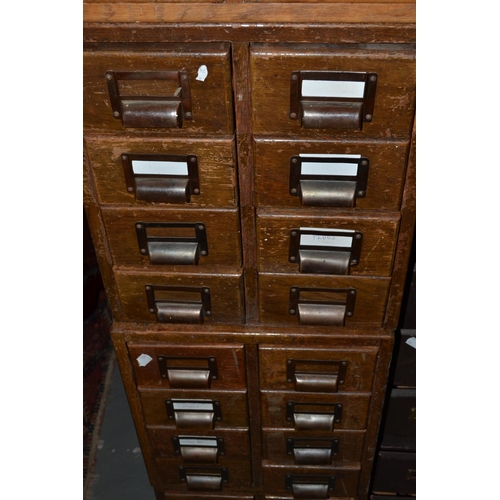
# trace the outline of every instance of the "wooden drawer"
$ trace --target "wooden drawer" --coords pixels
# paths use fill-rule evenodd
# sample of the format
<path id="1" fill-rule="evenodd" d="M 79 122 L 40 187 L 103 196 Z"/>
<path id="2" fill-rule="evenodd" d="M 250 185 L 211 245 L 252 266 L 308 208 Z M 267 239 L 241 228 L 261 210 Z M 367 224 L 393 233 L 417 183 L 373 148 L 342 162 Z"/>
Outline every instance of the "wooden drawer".
<path id="1" fill-rule="evenodd" d="M 273 213 L 258 211 L 257 224 L 259 263 L 259 270 L 266 272 L 276 272 L 304 274 L 345 274 L 365 276 L 390 276 L 399 225 L 399 216 L 349 216 L 325 214 L 324 210 L 317 213 L 306 216 L 301 212 Z"/>
<path id="2" fill-rule="evenodd" d="M 296 348 L 283 346 L 259 345 L 259 354 L 260 387 L 265 390 L 295 390 L 301 392 L 368 392 L 372 390 L 372 386 L 378 349 L 373 347 L 346 349 L 313 347 L 307 348 Z"/>
<path id="3" fill-rule="evenodd" d="M 310 434 L 286 429 L 263 429 L 262 433 L 263 439 L 263 458 L 284 465 L 304 465 L 319 465 L 318 461 L 323 465 L 327 464 L 337 465 L 348 462 L 361 462 L 365 433 L 364 431 L 354 431 L 336 430 L 332 433 L 324 432 L 315 432 Z M 305 449 L 319 450 L 317 454 L 312 453 L 308 454 L 300 453 Z M 330 451 L 330 457 L 326 452 Z"/>
<path id="4" fill-rule="evenodd" d="M 209 465 L 194 465 L 183 464 L 178 460 L 171 460 L 156 458 L 155 463 L 159 474 L 160 480 L 165 487 L 179 487 L 185 491 L 204 492 L 234 490 L 242 488 L 250 488 L 252 480 L 251 475 L 251 465 L 249 461 L 233 461 L 229 464 Z"/>
<path id="5" fill-rule="evenodd" d="M 134 271 L 116 270 L 115 275 L 122 310 L 117 312 L 126 321 L 169 322 L 177 324 L 186 323 L 197 323 L 201 320 L 205 324 L 241 324 L 243 317 L 242 286 L 242 274 L 198 274 L 155 272 L 145 272 L 139 273 Z M 155 300 L 150 311 L 146 286 L 149 286 L 154 293 Z M 165 311 L 164 303 L 168 305 L 173 303 L 173 316 L 171 316 L 172 309 Z M 206 304 L 206 294 L 205 289 L 209 289 L 210 304 Z M 179 287 L 187 291 L 177 291 Z M 197 313 L 202 309 L 202 314 Z M 207 315 L 208 310 L 211 314 Z"/>
<path id="6" fill-rule="evenodd" d="M 324 137 L 329 139 L 336 138 L 370 137 L 384 139 L 410 137 L 415 107 L 415 51 L 406 49 L 400 50 L 391 46 L 370 48 L 343 48 L 332 45 L 290 45 L 254 44 L 251 48 L 250 68 L 252 91 L 253 127 L 255 135 L 294 135 L 310 138 Z M 297 82 L 304 78 L 318 81 L 320 77 L 307 76 L 305 71 L 322 72 L 347 72 L 351 73 L 376 74 L 377 79 L 372 111 L 365 101 L 362 114 L 363 118 L 368 110 L 373 120 L 363 122 L 361 130 L 351 122 L 352 111 L 344 109 L 346 100 L 335 98 L 343 108 L 337 109 L 328 102 L 329 111 L 324 115 L 322 110 L 310 109 L 306 103 L 316 99 L 302 99 L 302 103 L 297 110 L 297 119 L 291 119 L 292 105 L 291 92 L 293 85 L 292 74 L 300 70 L 301 74 Z M 349 120 L 337 120 L 348 116 Z M 299 119 L 304 113 L 304 120 Z"/>
<path id="7" fill-rule="evenodd" d="M 332 432 L 338 429 L 345 429 L 360 430 L 365 429 L 370 397 L 368 394 L 339 394 L 333 395 L 301 393 L 277 391 L 261 391 L 262 427 L 278 427 L 300 431 L 304 434 L 311 434 L 319 431 Z"/>
<path id="8" fill-rule="evenodd" d="M 372 491 L 375 493 L 387 493 L 394 494 L 411 495 L 416 493 L 416 453 L 401 452 L 379 451 L 373 478 Z"/>
<path id="9" fill-rule="evenodd" d="M 128 347 L 137 385 L 153 387 L 197 389 L 205 390 L 218 389 L 246 389 L 246 381 L 244 351 L 244 345 L 224 345 L 220 346 L 161 344 L 137 344 L 129 343 Z"/>
<path id="10" fill-rule="evenodd" d="M 203 140 L 186 138 L 182 140 L 166 138 L 122 136 L 118 137 L 86 136 L 85 141 L 88 156 L 98 196 L 101 203 L 106 204 L 114 203 L 148 205 L 153 203 L 199 207 L 229 207 L 237 205 L 236 190 L 236 175 L 234 151 L 234 141 L 230 139 L 219 139 L 211 138 L 210 142 Z M 193 156 L 197 158 L 194 171 L 197 175 L 189 176 L 189 202 L 181 199 L 182 188 L 178 188 L 186 178 L 184 170 L 172 178 L 166 178 L 174 172 L 171 162 L 165 165 L 157 161 L 172 162 L 177 160 L 191 174 Z M 164 194 L 151 194 L 151 184 L 155 180 Z M 135 163 L 135 159 L 148 162 L 145 169 Z M 124 154 L 129 160 L 121 159 Z M 195 189 L 199 189 L 199 193 L 194 193 Z M 130 175 L 135 170 L 137 175 Z M 151 172 L 159 171 L 160 175 Z"/>
<path id="11" fill-rule="evenodd" d="M 264 488 L 267 493 L 281 495 L 285 498 L 320 498 L 355 497 L 357 492 L 357 486 L 360 469 L 354 468 L 312 467 L 297 467 L 282 465 L 266 465 L 263 468 Z"/>
<path id="12" fill-rule="evenodd" d="M 158 426 L 148 426 L 147 430 L 151 441 L 153 454 L 158 457 L 181 460 L 187 463 L 215 463 L 226 464 L 233 460 L 245 460 L 250 459 L 250 445 L 248 429 L 228 429 L 218 428 L 213 431 L 191 431 L 187 433 Z M 197 453 L 199 447 L 203 447 L 207 453 L 203 454 Z"/>
<path id="13" fill-rule="evenodd" d="M 305 275 L 275 274 L 259 273 L 259 322 L 288 325 L 325 326 L 342 326 L 342 310 L 338 315 L 336 310 L 330 315 L 329 306 L 325 306 L 326 314 L 321 314 L 316 318 L 317 307 L 312 303 L 318 300 L 327 305 L 334 301 L 342 303 L 347 302 L 347 311 L 344 316 L 345 326 L 358 326 L 377 327 L 381 326 L 385 312 L 385 308 L 390 282 L 390 278 L 375 278 Z M 299 304 L 306 303 L 306 314 L 301 316 L 300 321 L 296 310 L 290 307 L 296 307 L 295 294 L 291 289 L 299 290 Z M 348 294 L 353 288 L 356 292 L 354 303 L 349 302 Z M 352 317 L 347 315 L 352 305 Z M 324 289 L 330 290 L 325 293 L 316 291 Z"/>
<path id="14" fill-rule="evenodd" d="M 138 390 L 142 405 L 146 425 L 161 425 L 175 428 L 184 432 L 193 430 L 210 432 L 221 427 L 248 427 L 247 391 L 214 391 L 206 392 L 182 390 L 159 390 L 142 388 Z"/>
<path id="15" fill-rule="evenodd" d="M 142 207 L 118 208 L 102 208 L 103 219 L 110 249 L 115 265 L 141 266 L 145 268 L 152 267 L 172 271 L 202 271 L 219 266 L 229 266 L 239 270 L 241 263 L 241 252 L 238 210 L 178 209 L 158 209 Z"/>
<path id="16" fill-rule="evenodd" d="M 153 48 L 135 49 L 115 45 L 98 50 L 84 50 L 84 130 L 132 131 L 145 130 L 170 135 L 196 133 L 233 134 L 233 116 L 229 44 L 205 44 L 158 44 Z M 107 75 L 109 71 L 114 72 L 115 78 L 110 84 L 118 87 L 118 108 L 114 108 L 108 85 Z M 201 66 L 206 66 L 209 75 L 203 81 L 197 79 Z M 180 100 L 175 96 L 181 87 Z M 117 118 L 113 117 L 115 111 L 122 114 Z M 182 124 L 179 123 L 179 116 L 183 116 Z M 160 99 L 150 103 L 153 98 Z"/>
<path id="17" fill-rule="evenodd" d="M 309 209 L 324 203 L 332 207 L 340 207 L 339 197 L 344 201 L 341 195 L 338 180 L 345 182 L 344 177 L 332 177 L 332 172 L 339 171 L 338 164 L 331 168 L 320 168 L 319 159 L 310 155 L 356 155 L 368 160 L 367 176 L 365 181 L 359 168 L 359 178 L 349 182 L 356 182 L 356 194 L 361 188 L 364 192 L 364 196 L 354 196 L 353 201 L 357 209 L 398 210 L 400 206 L 408 149 L 408 141 L 392 141 L 383 143 L 375 141 L 341 141 L 287 140 L 281 139 L 257 138 L 254 143 L 255 169 L 255 199 L 258 206 Z M 307 191 L 307 183 L 311 184 L 311 175 L 324 170 L 330 175 L 320 175 L 319 182 L 329 181 L 331 188 L 325 189 L 321 199 Z M 317 170 L 308 170 L 307 156 L 315 162 L 310 166 Z M 350 167 L 358 172 L 358 166 Z M 306 188 L 305 195 L 301 193 Z M 292 193 L 293 188 L 298 192 Z M 300 161 L 294 162 L 299 157 Z"/>

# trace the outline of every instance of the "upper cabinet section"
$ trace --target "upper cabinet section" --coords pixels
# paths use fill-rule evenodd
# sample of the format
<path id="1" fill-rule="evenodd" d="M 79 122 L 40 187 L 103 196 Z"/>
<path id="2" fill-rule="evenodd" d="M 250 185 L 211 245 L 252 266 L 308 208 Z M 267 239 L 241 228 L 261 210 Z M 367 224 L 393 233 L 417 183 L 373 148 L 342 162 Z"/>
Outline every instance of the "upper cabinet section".
<path id="1" fill-rule="evenodd" d="M 253 120 L 253 130 L 256 135 L 290 135 L 307 138 L 318 137 L 331 138 L 367 138 L 388 139 L 410 137 L 415 107 L 415 51 L 406 47 L 400 50 L 398 46 L 379 46 L 347 48 L 330 45 L 284 45 L 254 44 L 251 50 L 251 77 Z"/>
<path id="2" fill-rule="evenodd" d="M 88 131 L 133 132 L 138 131 L 159 132 L 163 135 L 177 135 L 232 134 L 234 129 L 232 102 L 230 52 L 228 44 L 159 44 L 144 50 L 119 47 L 108 47 L 84 51 L 84 128 Z"/>

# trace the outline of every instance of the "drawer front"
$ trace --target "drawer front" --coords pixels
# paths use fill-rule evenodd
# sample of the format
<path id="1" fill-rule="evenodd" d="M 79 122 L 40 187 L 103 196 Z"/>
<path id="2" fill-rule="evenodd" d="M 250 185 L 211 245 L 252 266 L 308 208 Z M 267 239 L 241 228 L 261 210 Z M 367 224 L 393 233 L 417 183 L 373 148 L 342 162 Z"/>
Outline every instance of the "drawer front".
<path id="1" fill-rule="evenodd" d="M 347 49 L 323 45 L 286 45 L 254 44 L 251 50 L 251 73 L 253 117 L 253 130 L 256 135 L 296 135 L 309 138 L 323 136 L 328 139 L 354 137 L 391 138 L 409 137 L 415 106 L 415 52 L 411 50 L 398 50 L 393 48 L 359 49 Z M 356 82 L 349 87 L 364 85 L 366 94 L 370 86 L 369 79 L 375 74 L 376 84 L 373 100 L 370 96 L 362 103 L 360 117 L 355 91 L 349 88 L 345 97 L 341 97 L 343 90 L 324 89 L 322 78 L 334 78 L 337 73 L 349 73 L 347 79 L 356 79 L 355 73 L 367 76 L 366 83 Z M 322 76 L 314 76 L 308 72 L 321 72 Z M 301 71 L 297 79 L 293 80 L 294 72 Z M 303 80 L 314 83 L 306 85 Z M 297 115 L 292 118 L 292 111 Z"/>
<path id="2" fill-rule="evenodd" d="M 116 265 L 140 266 L 167 269 L 174 272 L 188 269 L 202 272 L 215 266 L 229 266 L 239 270 L 241 263 L 241 255 L 238 210 L 156 209 L 142 208 L 103 208 L 102 213 L 112 257 Z"/>
<path id="3" fill-rule="evenodd" d="M 234 142 L 230 139 L 212 139 L 208 141 L 196 139 L 177 139 L 146 137 L 118 137 L 86 136 L 85 141 L 98 196 L 101 203 L 108 204 L 114 203 L 148 205 L 152 203 L 161 204 L 200 207 L 229 207 L 237 205 Z"/>
<path id="4" fill-rule="evenodd" d="M 184 432 L 193 430 L 210 432 L 221 427 L 248 427 L 247 391 L 212 391 L 205 393 L 198 391 L 138 389 L 141 401 L 146 424 L 167 426 Z"/>
<path id="5" fill-rule="evenodd" d="M 295 390 L 299 392 L 318 392 L 323 393 L 346 392 L 368 392 L 372 390 L 372 385 L 378 348 L 341 349 L 316 347 L 312 348 L 296 348 L 259 345 L 259 356 L 260 384 L 262 389 L 277 390 Z"/>
<path id="6" fill-rule="evenodd" d="M 176 460 L 158 459 L 155 460 L 160 479 L 165 487 L 179 487 L 186 491 L 204 492 L 234 490 L 251 487 L 251 465 L 249 461 L 234 461 L 230 464 L 210 465 L 193 465 L 183 464 Z"/>
<path id="7" fill-rule="evenodd" d="M 187 433 L 162 427 L 155 427 L 149 426 L 147 430 L 152 446 L 153 454 L 158 457 L 181 460 L 186 463 L 204 463 L 209 464 L 214 463 L 227 464 L 234 460 L 250 459 L 250 443 L 248 429 L 225 429 L 217 428 L 212 432 L 208 431 L 192 430 Z"/>
<path id="8" fill-rule="evenodd" d="M 323 326 L 359 326 L 380 327 L 383 321 L 390 280 L 389 278 L 373 278 L 301 275 L 269 274 L 259 273 L 259 322 L 288 325 Z M 296 293 L 292 289 L 299 291 L 298 304 L 304 304 L 302 315 L 298 314 Z M 331 302 L 338 302 L 340 307 L 330 311 Z M 356 294 L 350 294 L 356 299 L 351 302 L 348 294 L 354 290 Z M 317 290 L 328 290 L 324 294 Z M 348 315 L 351 310 L 353 315 Z"/>
<path id="9" fill-rule="evenodd" d="M 277 427 L 289 429 L 294 429 L 303 433 L 311 434 L 318 431 L 333 432 L 338 429 L 344 429 L 361 430 L 365 428 L 370 396 L 366 395 L 350 395 L 338 394 L 334 396 L 328 395 L 287 392 L 261 391 L 262 427 Z"/>
<path id="10" fill-rule="evenodd" d="M 266 493 L 273 493 L 284 496 L 284 498 L 313 498 L 317 499 L 321 498 L 352 497 L 356 497 L 359 473 L 359 469 L 355 468 L 305 467 L 280 466 L 276 465 L 264 465 L 263 469 L 264 487 Z"/>
<path id="11" fill-rule="evenodd" d="M 303 432 L 281 429 L 263 429 L 263 458 L 280 464 L 293 465 L 337 465 L 349 462 L 360 462 L 362 457 L 364 439 L 365 431 L 354 431 L 336 430 L 332 433 L 324 432 L 315 432 L 310 434 Z"/>
<path id="12" fill-rule="evenodd" d="M 198 389 L 209 391 L 213 389 L 244 389 L 246 385 L 244 350 L 242 345 L 207 346 L 199 345 L 151 344 L 137 344 L 129 343 L 128 348 L 136 380 L 138 386 L 173 388 Z"/>
<path id="13" fill-rule="evenodd" d="M 323 214 L 307 217 L 300 213 L 276 215 L 262 212 L 258 214 L 257 223 L 259 259 L 259 270 L 266 272 L 276 272 L 305 274 L 330 274 L 341 275 L 345 274 L 365 276 L 390 276 L 391 272 L 399 222 L 399 217 L 371 217 L 327 216 Z"/>
<path id="14" fill-rule="evenodd" d="M 170 135 L 196 133 L 229 134 L 233 133 L 233 118 L 229 44 L 165 44 L 157 49 L 133 50 L 84 50 L 84 130 L 128 131 L 145 130 Z M 197 78 L 204 65 L 208 73 L 204 80 Z"/>
<path id="15" fill-rule="evenodd" d="M 258 206 L 309 209 L 317 207 L 350 208 L 385 210 L 399 210 L 402 193 L 408 149 L 408 141 L 394 141 L 381 143 L 374 141 L 294 141 L 279 139 L 257 138 L 254 143 L 255 166 L 256 202 Z M 361 158 L 349 159 L 351 163 L 341 162 L 340 155 L 351 155 Z M 367 161 L 366 173 L 356 164 L 363 158 Z M 332 155 L 336 157 L 328 161 L 327 157 Z M 352 186 L 352 191 L 346 192 Z"/>
<path id="16" fill-rule="evenodd" d="M 381 451 L 378 455 L 376 466 L 373 478 L 372 490 L 376 493 L 387 493 L 407 495 L 411 495 L 416 493 L 416 453 Z"/>
<path id="17" fill-rule="evenodd" d="M 132 271 L 116 271 L 115 275 L 121 306 L 120 313 L 125 321 L 138 321 L 180 324 L 186 323 L 199 324 L 240 324 L 242 320 L 242 275 L 238 274 L 211 275 L 176 274 L 152 272 L 137 273 Z M 147 300 L 153 295 L 151 307 Z M 205 298 L 209 295 L 209 303 Z"/>

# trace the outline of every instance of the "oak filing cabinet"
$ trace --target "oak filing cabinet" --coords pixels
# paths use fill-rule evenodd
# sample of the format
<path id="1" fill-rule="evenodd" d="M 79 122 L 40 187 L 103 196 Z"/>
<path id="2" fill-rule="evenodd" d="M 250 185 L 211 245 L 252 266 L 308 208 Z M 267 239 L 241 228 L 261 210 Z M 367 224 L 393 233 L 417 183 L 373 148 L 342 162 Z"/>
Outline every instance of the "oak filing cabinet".
<path id="1" fill-rule="evenodd" d="M 367 499 L 381 413 L 415 221 L 415 130 L 415 6 L 413 2 L 219 2 L 215 3 L 90 1 L 84 4 L 84 128 L 85 204 L 114 321 L 112 338 L 151 483 L 158 500 L 336 498 Z"/>

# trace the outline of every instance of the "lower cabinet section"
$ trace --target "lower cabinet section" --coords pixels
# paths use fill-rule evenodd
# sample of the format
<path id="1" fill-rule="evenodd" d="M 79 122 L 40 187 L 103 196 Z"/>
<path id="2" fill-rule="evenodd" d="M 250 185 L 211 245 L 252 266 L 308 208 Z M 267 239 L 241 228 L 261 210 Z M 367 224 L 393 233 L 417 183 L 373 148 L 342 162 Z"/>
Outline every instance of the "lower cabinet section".
<path id="1" fill-rule="evenodd" d="M 405 452 L 379 451 L 372 487 L 373 492 L 378 494 L 382 493 L 405 495 L 416 494 L 416 454 Z"/>

